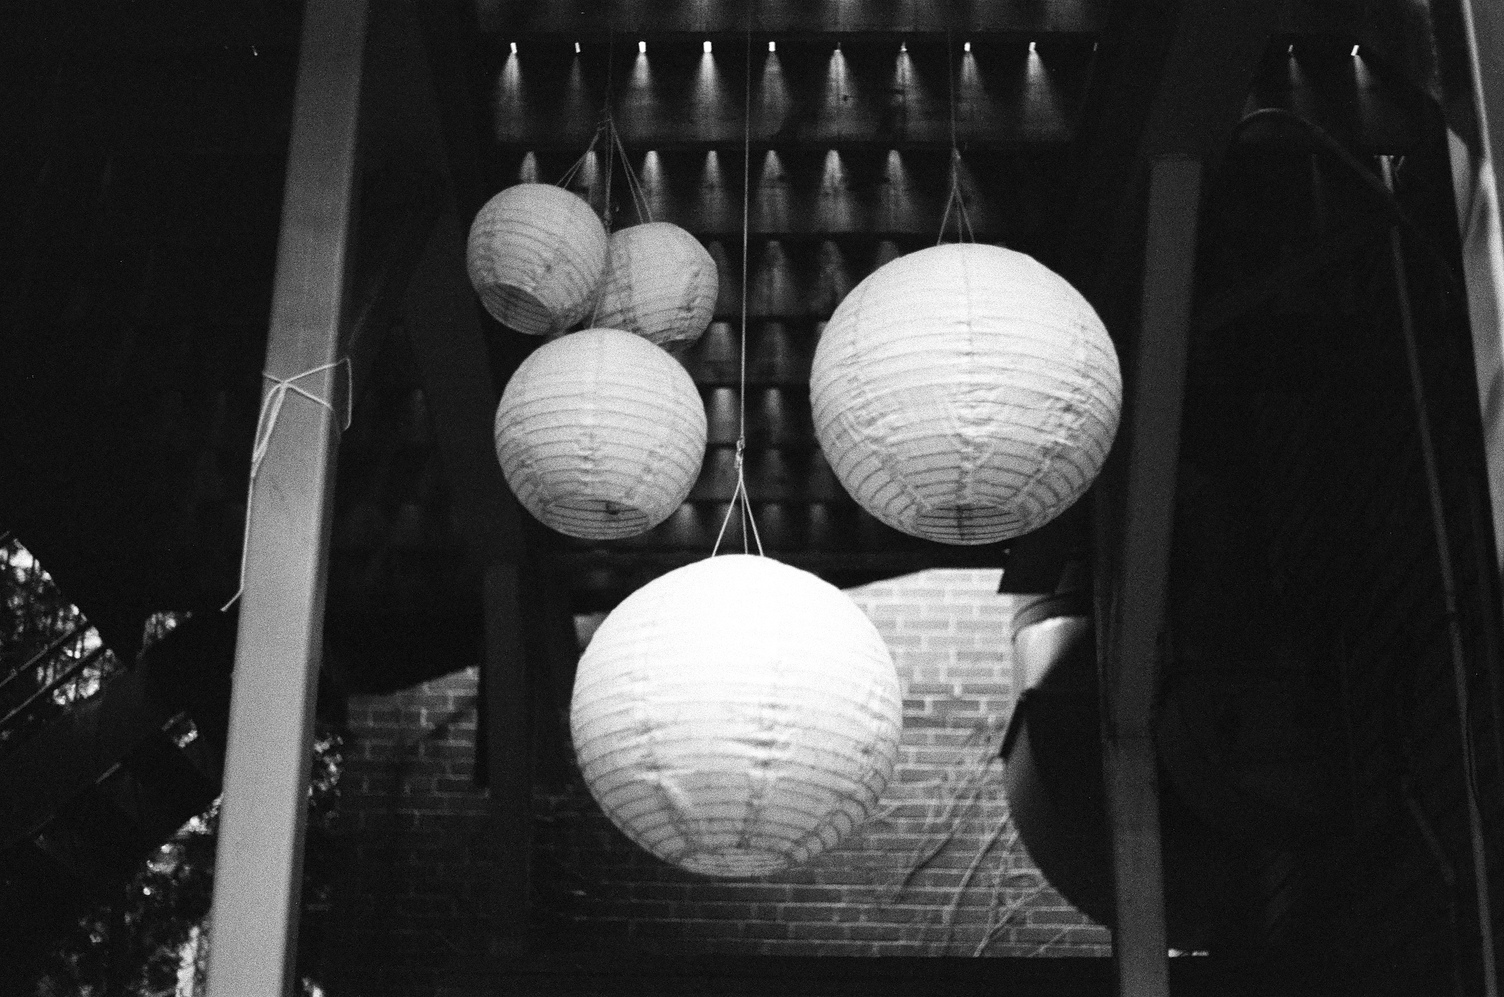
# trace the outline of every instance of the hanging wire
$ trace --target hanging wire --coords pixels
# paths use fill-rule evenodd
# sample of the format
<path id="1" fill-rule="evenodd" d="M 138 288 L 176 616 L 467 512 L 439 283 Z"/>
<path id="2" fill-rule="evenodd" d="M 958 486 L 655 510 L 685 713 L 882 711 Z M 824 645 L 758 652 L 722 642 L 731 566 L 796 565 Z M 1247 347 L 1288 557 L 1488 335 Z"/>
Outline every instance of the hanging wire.
<path id="1" fill-rule="evenodd" d="M 602 128 L 598 127 L 585 151 L 560 178 L 556 185 L 560 187 L 568 187 L 592 153 L 601 137 Z"/>
<path id="2" fill-rule="evenodd" d="M 747 20 L 745 48 L 742 234 L 738 434 L 735 455 L 736 488 L 712 550 L 712 558 L 717 554 L 733 513 L 740 507 L 744 553 L 750 553 L 748 542 L 749 527 L 759 556 L 765 555 L 745 485 L 744 462 L 746 439 L 746 408 L 749 245 L 750 209 L 750 146 L 751 124 L 752 40 L 751 6 L 749 2 L 746 14 Z"/>
<path id="3" fill-rule="evenodd" d="M 614 103 L 614 69 L 615 41 L 613 28 L 608 37 L 608 66 L 606 86 L 601 121 L 597 134 L 608 131 L 614 135 L 613 111 Z M 606 146 L 606 163 L 604 197 L 602 212 L 602 220 L 608 234 L 612 229 L 611 202 L 615 146 L 608 135 Z"/>
<path id="4" fill-rule="evenodd" d="M 610 133 L 610 137 L 619 153 L 628 187 L 639 222 L 652 222 L 653 218 L 650 206 L 644 189 L 631 164 L 613 117 L 608 115 L 606 125 Z"/>
<path id="5" fill-rule="evenodd" d="M 952 33 L 948 27 L 946 35 L 947 75 L 950 139 L 949 188 L 937 238 L 936 245 L 942 244 L 953 206 L 956 210 L 957 242 L 976 241 L 960 184 L 960 172 L 961 156 L 959 151 L 957 133 L 957 101 Z"/>
<path id="6" fill-rule="evenodd" d="M 615 144 L 608 140 L 606 146 L 606 165 L 604 177 L 604 200 L 602 210 L 602 221 L 605 229 L 608 234 L 612 231 L 613 223 L 612 192 L 614 173 Z M 611 120 L 608 112 L 605 122 L 602 127 L 607 130 L 611 130 Z"/>

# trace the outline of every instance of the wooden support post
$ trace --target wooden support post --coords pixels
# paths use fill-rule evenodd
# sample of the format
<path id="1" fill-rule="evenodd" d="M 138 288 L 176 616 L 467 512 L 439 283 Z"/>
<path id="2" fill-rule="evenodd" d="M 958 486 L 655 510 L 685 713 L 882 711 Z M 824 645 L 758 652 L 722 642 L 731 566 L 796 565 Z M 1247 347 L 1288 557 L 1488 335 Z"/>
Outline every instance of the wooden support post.
<path id="1" fill-rule="evenodd" d="M 356 140 L 367 14 L 365 0 L 309 0 L 305 13 L 266 362 L 265 406 L 257 444 L 265 444 L 250 508 L 216 868 L 208 990 L 215 997 L 260 997 L 292 993 L 314 702 L 319 672 L 329 530 L 338 436 L 343 421 L 345 374 L 334 368 L 299 377 L 337 361 L 346 302 L 352 204 L 357 164 Z M 286 389 L 277 407 L 276 384 L 295 378 L 294 386 L 328 405 Z"/>
<path id="2" fill-rule="evenodd" d="M 486 769 L 497 852 L 493 902 L 498 954 L 515 954 L 526 947 L 531 842 L 532 744 L 520 569 L 523 551 L 520 512 L 495 459 L 491 431 L 497 402 L 483 332 L 464 267 L 465 233 L 451 211 L 438 219 L 426 252 L 410 284 L 405 323 L 417 363 L 452 499 L 457 526 L 482 577 L 485 609 L 485 651 L 482 686 Z"/>
<path id="3" fill-rule="evenodd" d="M 1167 997 L 1168 975 L 1156 755 L 1151 721 L 1161 650 L 1194 269 L 1196 225 L 1200 198 L 1201 162 L 1193 157 L 1163 156 L 1150 161 L 1141 327 L 1130 385 L 1128 459 L 1119 552 L 1110 572 L 1105 631 L 1100 650 L 1105 785 L 1112 842 L 1115 896 L 1114 948 L 1122 997 Z"/>
<path id="4" fill-rule="evenodd" d="M 446 18 L 442 10 L 417 11 L 412 3 L 394 2 L 379 6 L 373 30 L 373 60 L 380 60 L 389 113 L 383 125 L 387 142 L 428 158 L 431 171 L 444 185 L 442 210 L 407 288 L 403 324 L 412 347 L 450 497 L 456 529 L 481 580 L 484 604 L 485 644 L 481 685 L 484 755 L 496 852 L 492 899 L 495 952 L 512 956 L 526 948 L 529 919 L 533 767 L 533 740 L 523 588 L 532 583 L 525 575 L 521 512 L 496 461 L 492 431 L 498 398 L 484 331 L 464 266 L 467 223 L 460 218 L 455 200 L 469 200 L 454 188 L 456 170 L 468 181 L 474 152 L 445 115 L 454 108 L 439 102 L 431 56 L 425 51 L 424 36 L 438 31 Z"/>
<path id="5" fill-rule="evenodd" d="M 1497 553 L 1504 568 L 1504 230 L 1501 226 L 1499 156 L 1504 154 L 1504 10 L 1495 0 L 1459 0 L 1469 57 L 1467 71 L 1471 93 L 1473 142 L 1469 143 L 1455 131 L 1449 131 L 1449 145 L 1471 327 Z"/>
<path id="6" fill-rule="evenodd" d="M 497 562 L 487 566 L 484 579 L 485 617 L 485 673 L 486 760 L 492 831 L 496 847 L 491 911 L 493 919 L 492 953 L 505 958 L 523 954 L 529 945 L 532 826 L 533 752 L 530 690 L 521 610 L 521 577 L 516 563 Z"/>

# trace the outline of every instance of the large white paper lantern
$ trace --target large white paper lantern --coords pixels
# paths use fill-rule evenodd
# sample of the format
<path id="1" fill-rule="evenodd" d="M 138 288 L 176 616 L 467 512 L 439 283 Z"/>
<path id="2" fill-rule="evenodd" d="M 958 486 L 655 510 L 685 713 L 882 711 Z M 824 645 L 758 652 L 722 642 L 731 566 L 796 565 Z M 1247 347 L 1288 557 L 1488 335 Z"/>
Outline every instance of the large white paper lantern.
<path id="1" fill-rule="evenodd" d="M 608 239 L 602 224 L 585 200 L 562 188 L 547 184 L 523 183 L 502 190 L 484 205 L 472 223 L 467 246 L 467 267 L 472 285 L 489 313 L 504 325 L 529 335 L 546 335 L 565 330 L 584 319 L 592 309 L 605 266 Z"/>
<path id="2" fill-rule="evenodd" d="M 814 424 L 822 450 L 842 484 L 865 509 L 888 525 L 910 534 L 954 545 L 1002 541 L 1035 530 L 1068 508 L 1089 486 L 1101 468 L 1116 433 L 1121 403 L 1121 376 L 1113 344 L 1095 311 L 1068 282 L 1027 255 L 988 245 L 956 244 L 924 249 L 884 265 L 861 282 L 836 309 L 817 346 L 810 381 Z"/>
<path id="3" fill-rule="evenodd" d="M 672 223 L 650 222 L 619 230 L 610 236 L 607 262 L 594 324 L 631 331 L 668 350 L 689 346 L 701 336 L 711 321 L 719 291 L 719 277 L 715 262 L 706 248 L 686 230 Z"/>
<path id="4" fill-rule="evenodd" d="M 683 502 L 698 476 L 706 445 L 706 417 L 699 391 L 682 365 L 661 349 L 623 330 L 588 329 L 545 343 L 524 360 L 506 386 L 494 420 L 497 456 L 510 487 L 524 507 L 543 523 L 567 535 L 590 539 L 615 539 L 643 533 L 665 519 Z"/>
<path id="5" fill-rule="evenodd" d="M 693 872 L 725 878 L 770 874 L 829 849 L 871 815 L 894 767 L 902 720 L 901 688 L 887 648 L 871 622 L 847 595 L 810 573 L 758 556 L 728 555 L 703 560 L 661 576 L 625 599 L 603 622 L 579 662 L 571 707 L 571 734 L 583 774 L 600 807 L 632 840 L 659 857 Z"/>

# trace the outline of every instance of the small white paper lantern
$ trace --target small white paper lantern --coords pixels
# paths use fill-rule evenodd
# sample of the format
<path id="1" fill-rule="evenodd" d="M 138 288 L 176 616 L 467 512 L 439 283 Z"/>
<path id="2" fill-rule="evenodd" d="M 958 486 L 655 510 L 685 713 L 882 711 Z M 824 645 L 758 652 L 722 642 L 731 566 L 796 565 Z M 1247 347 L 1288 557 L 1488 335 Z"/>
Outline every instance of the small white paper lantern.
<path id="1" fill-rule="evenodd" d="M 619 230 L 610 236 L 607 262 L 594 324 L 631 331 L 666 349 L 675 350 L 692 344 L 701 336 L 711 321 L 719 291 L 719 274 L 714 260 L 706 248 L 686 230 L 672 223 L 650 222 Z"/>
<path id="2" fill-rule="evenodd" d="M 651 582 L 624 600 L 603 622 L 579 662 L 571 706 L 571 734 L 584 778 L 604 812 L 636 843 L 667 861 L 699 874 L 735 878 L 770 874 L 833 847 L 872 813 L 894 767 L 902 721 L 901 687 L 887 648 L 871 622 L 846 594 L 811 574 L 763 557 L 725 554 L 679 568 Z"/>
<path id="3" fill-rule="evenodd" d="M 950 544 L 978 544 L 1005 540 L 1039 528 L 1069 507 L 1093 482 L 1115 437 L 1121 405 L 1122 380 L 1113 344 L 1095 311 L 1068 282 L 1027 255 L 984 244 L 955 244 L 928 248 L 889 262 L 863 280 L 837 307 L 817 346 L 810 379 L 813 420 L 822 450 L 842 484 L 868 512 L 899 531 Z"/>
<path id="4" fill-rule="evenodd" d="M 603 225 L 585 200 L 562 188 L 546 184 L 524 183 L 502 190 L 484 205 L 472 223 L 467 246 L 467 267 L 472 285 L 490 314 L 508 327 L 530 335 L 546 335 L 565 330 L 584 319 L 592 309 L 605 266 L 607 238 Z"/>
<path id="5" fill-rule="evenodd" d="M 539 346 L 517 369 L 503 393 L 495 418 L 495 442 L 499 461 L 512 491 L 533 516 L 559 532 L 586 539 L 615 539 L 643 533 L 665 519 L 681 504 L 696 480 L 704 455 L 707 433 L 704 406 L 696 386 L 682 365 L 660 348 L 622 330 L 596 328 L 568 335 Z"/>

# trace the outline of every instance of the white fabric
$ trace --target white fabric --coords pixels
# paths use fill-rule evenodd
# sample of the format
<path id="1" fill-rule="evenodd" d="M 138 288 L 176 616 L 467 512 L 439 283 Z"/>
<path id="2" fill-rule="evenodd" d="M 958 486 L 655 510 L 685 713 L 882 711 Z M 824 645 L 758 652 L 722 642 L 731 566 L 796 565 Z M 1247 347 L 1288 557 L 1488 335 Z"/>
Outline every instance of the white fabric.
<path id="1" fill-rule="evenodd" d="M 900 683 L 885 644 L 867 617 L 844 593 L 810 573 L 759 556 L 725 555 L 697 562 L 659 577 L 627 598 L 603 621 L 579 663 L 571 707 L 571 733 L 584 777 L 601 808 L 631 839 L 660 858 L 700 874 L 735 878 L 768 874 L 832 848 L 871 814 L 894 768 L 902 720 Z"/>
<path id="2" fill-rule="evenodd" d="M 505 326 L 530 335 L 546 335 L 568 329 L 590 314 L 605 269 L 607 238 L 603 225 L 583 199 L 561 187 L 526 182 L 502 190 L 484 205 L 472 223 L 467 244 L 467 268 L 471 282 L 489 313 Z"/>
<path id="3" fill-rule="evenodd" d="M 524 507 L 543 523 L 567 535 L 590 539 L 614 539 L 643 533 L 665 519 L 683 502 L 698 476 L 706 445 L 706 418 L 700 394 L 683 366 L 661 349 L 630 333 L 613 329 L 588 329 L 544 343 L 519 366 L 503 393 L 494 421 L 497 456 L 510 487 Z"/>
<path id="4" fill-rule="evenodd" d="M 1114 346 L 1096 312 L 1068 282 L 1026 255 L 989 245 L 957 244 L 928 248 L 890 262 L 867 277 L 839 304 L 817 344 L 810 380 L 813 421 L 822 450 L 846 490 L 872 515 L 902 532 L 954 545 L 1003 541 L 1037 529 L 1069 507 L 1094 481 L 1116 435 L 1123 385 Z"/>
<path id="5" fill-rule="evenodd" d="M 685 229 L 667 222 L 650 222 L 619 230 L 610 236 L 607 263 L 593 324 L 630 331 L 670 351 L 686 347 L 699 339 L 711 321 L 719 291 L 719 277 L 715 261 L 701 243 Z"/>

